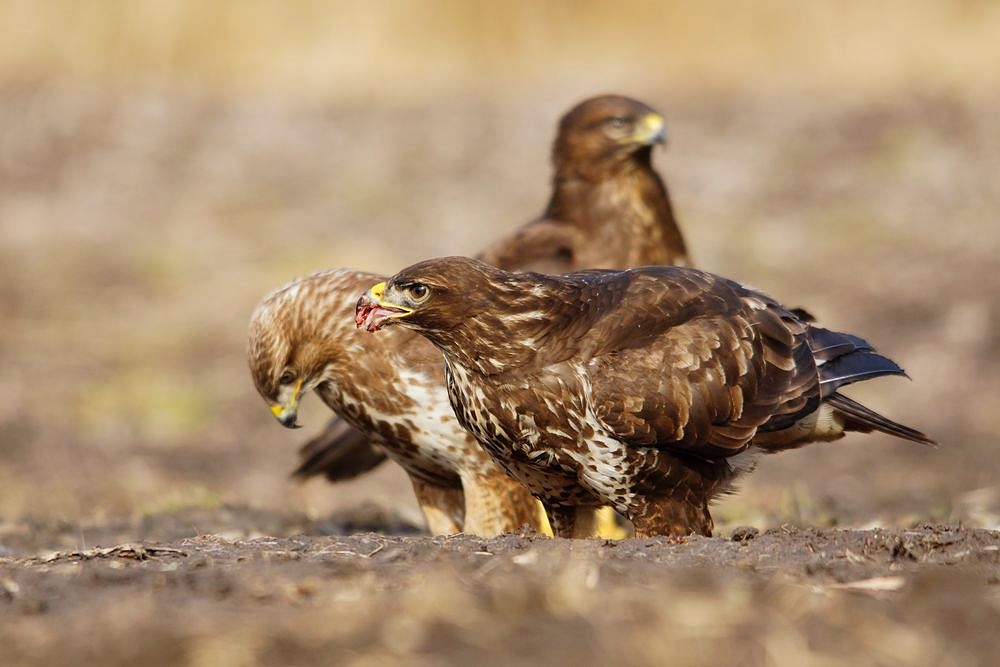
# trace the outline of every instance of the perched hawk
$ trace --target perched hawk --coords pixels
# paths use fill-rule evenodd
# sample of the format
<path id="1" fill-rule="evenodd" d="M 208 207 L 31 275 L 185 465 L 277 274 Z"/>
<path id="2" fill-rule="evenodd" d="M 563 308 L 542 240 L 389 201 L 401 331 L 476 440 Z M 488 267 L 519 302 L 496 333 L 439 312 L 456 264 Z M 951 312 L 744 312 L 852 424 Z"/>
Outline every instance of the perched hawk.
<path id="1" fill-rule="evenodd" d="M 543 502 L 556 535 L 572 535 L 576 509 L 608 504 L 633 521 L 637 536 L 711 534 L 710 500 L 729 489 L 736 475 L 751 469 L 757 454 L 840 437 L 847 431 L 877 431 L 928 444 L 927 436 L 889 420 L 836 391 L 845 384 L 883 375 L 903 375 L 902 369 L 858 337 L 821 328 L 766 295 L 721 277 L 689 268 L 653 266 L 623 271 L 589 271 L 557 276 L 507 272 L 473 259 L 453 257 L 421 262 L 372 287 L 357 303 L 356 324 L 373 332 L 390 323 L 422 334 L 445 354 L 450 400 L 459 420 L 499 464 Z"/>
<path id="2" fill-rule="evenodd" d="M 689 259 L 684 240 L 675 221 L 667 189 L 651 163 L 653 145 L 667 141 L 663 118 L 651 108 L 627 97 L 601 96 L 582 102 L 562 117 L 552 151 L 554 170 L 552 195 L 542 216 L 484 250 L 478 258 L 499 268 L 557 274 L 583 269 L 602 268 L 618 269 L 653 264 L 688 265 Z"/>
<path id="3" fill-rule="evenodd" d="M 553 192 L 543 215 L 483 251 L 478 258 L 504 269 L 562 273 L 585 268 L 623 268 L 648 264 L 687 264 L 689 260 L 682 236 L 675 222 L 667 189 L 651 163 L 652 148 L 666 139 L 663 117 L 646 105 L 627 97 L 608 95 L 587 99 L 562 116 L 552 154 L 554 167 Z M 351 478 L 379 465 L 387 456 L 380 439 L 369 439 L 366 434 L 335 418 L 320 435 L 308 442 L 302 449 L 302 461 L 294 474 L 303 477 L 322 475 L 333 481 Z M 420 350 L 421 341 L 415 354 L 416 362 L 398 361 L 399 367 L 419 372 L 425 351 Z M 339 414 L 339 406 L 330 405 Z"/>

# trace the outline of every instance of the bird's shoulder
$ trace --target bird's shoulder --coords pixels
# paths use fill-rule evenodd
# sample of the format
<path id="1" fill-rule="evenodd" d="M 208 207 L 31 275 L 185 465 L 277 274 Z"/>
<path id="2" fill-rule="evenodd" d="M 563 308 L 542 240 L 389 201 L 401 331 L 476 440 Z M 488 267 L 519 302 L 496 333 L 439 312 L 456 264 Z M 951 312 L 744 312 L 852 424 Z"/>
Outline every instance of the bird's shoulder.
<path id="1" fill-rule="evenodd" d="M 583 244 L 583 236 L 581 230 L 571 225 L 545 217 L 540 217 L 526 224 L 507 236 L 491 244 L 477 255 L 478 259 L 504 270 L 519 271 L 531 271 L 553 274 L 564 273 L 575 269 L 578 249 Z"/>

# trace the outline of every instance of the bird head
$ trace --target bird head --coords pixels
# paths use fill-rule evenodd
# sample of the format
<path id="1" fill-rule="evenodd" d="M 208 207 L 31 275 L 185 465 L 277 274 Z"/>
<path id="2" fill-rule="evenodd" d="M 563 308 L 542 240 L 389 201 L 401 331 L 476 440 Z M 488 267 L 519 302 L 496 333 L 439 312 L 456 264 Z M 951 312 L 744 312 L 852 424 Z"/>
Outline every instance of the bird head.
<path id="1" fill-rule="evenodd" d="M 360 297 L 356 305 L 355 326 L 374 332 L 388 325 L 399 324 L 420 331 L 452 328 L 477 307 L 477 303 L 489 292 L 488 273 L 496 270 L 481 262 L 462 257 L 445 257 L 418 263 L 401 271 L 388 280 L 374 285 Z"/>
<path id="2" fill-rule="evenodd" d="M 377 277 L 370 274 L 334 270 L 322 272 L 298 279 L 265 297 L 252 314 L 249 330 L 248 363 L 255 386 L 280 424 L 288 428 L 298 428 L 297 417 L 301 397 L 325 382 L 336 382 L 346 370 L 348 363 L 346 357 L 352 345 L 361 345 L 357 335 L 345 320 L 357 291 Z"/>
<path id="3" fill-rule="evenodd" d="M 358 299 L 355 312 L 355 326 L 373 333 L 387 326 L 397 325 L 421 334 L 444 353 L 447 359 L 456 355 L 464 357 L 482 342 L 481 323 L 477 315 L 488 312 L 489 308 L 482 302 L 482 296 L 491 294 L 489 286 L 478 279 L 483 269 L 498 271 L 481 262 L 465 258 L 451 257 L 424 261 L 404 269 L 388 280 L 374 285 Z M 472 360 L 464 359 L 464 365 L 470 364 Z"/>
<path id="4" fill-rule="evenodd" d="M 480 261 L 464 257 L 443 257 L 418 263 L 401 271 L 387 281 L 375 285 L 362 295 L 356 304 L 355 325 L 373 332 L 394 324 L 409 329 L 423 336 L 443 352 L 448 360 L 477 371 L 489 374 L 530 362 L 538 357 L 536 343 L 568 315 L 565 310 L 576 311 L 576 306 L 568 301 L 559 290 L 563 283 L 558 278 L 532 273 L 507 272 Z"/>
<path id="5" fill-rule="evenodd" d="M 559 130 L 553 149 L 553 158 L 558 171 L 571 165 L 590 165 L 596 168 L 614 164 L 626 163 L 641 156 L 648 156 L 653 145 L 666 143 L 667 136 L 664 119 L 658 112 L 641 102 L 627 97 L 615 95 L 603 95 L 586 100 L 567 112 L 560 121 Z"/>
<path id="6" fill-rule="evenodd" d="M 373 286 L 356 301 L 355 326 L 374 332 L 388 325 L 399 325 L 422 334 L 440 347 L 449 345 L 490 325 L 494 314 L 510 304 L 509 291 L 512 277 L 518 275 L 504 272 L 480 261 L 464 257 L 442 257 L 421 262 L 404 269 L 386 281 Z"/>

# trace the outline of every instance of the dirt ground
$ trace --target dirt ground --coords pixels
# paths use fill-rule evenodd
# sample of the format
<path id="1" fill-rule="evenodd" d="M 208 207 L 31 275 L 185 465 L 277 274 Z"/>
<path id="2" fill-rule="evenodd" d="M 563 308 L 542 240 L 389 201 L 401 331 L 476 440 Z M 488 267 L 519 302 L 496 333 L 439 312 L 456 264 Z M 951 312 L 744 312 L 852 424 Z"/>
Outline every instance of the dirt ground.
<path id="1" fill-rule="evenodd" d="M 88 531 L 99 546 L 38 551 L 39 547 L 80 543 L 81 526 L 29 524 L 3 526 L 0 565 L 1 642 L 5 665 L 169 665 L 448 664 L 799 665 L 866 664 L 988 665 L 1000 657 L 994 629 L 1000 626 L 1000 532 L 949 525 L 920 525 L 911 529 L 823 530 L 785 526 L 765 531 L 742 527 L 726 537 L 642 540 L 562 540 L 518 534 L 495 538 L 398 536 L 373 533 L 322 535 L 337 526 L 293 516 L 225 507 L 211 512 L 184 512 L 128 524 L 97 526 Z"/>
<path id="2" fill-rule="evenodd" d="M 0 667 L 63 664 L 229 666 L 343 664 L 903 665 L 966 666 L 1000 664 L 1000 270 L 1000 84 L 994 63 L 1000 12 L 995 3 L 890 2 L 874 5 L 764 2 L 772 11 L 637 0 L 625 19 L 617 3 L 510 3 L 457 3 L 444 19 L 421 11 L 418 3 L 376 3 L 343 29 L 354 3 L 315 3 L 306 17 L 267 4 L 172 2 L 173 11 L 149 14 L 104 2 L 109 23 L 60 1 L 0 4 L 0 31 L 31 21 L 42 52 L 17 35 L 0 38 Z M 580 98 L 605 91 L 634 95 L 665 113 L 671 143 L 655 154 L 697 265 L 753 285 L 816 315 L 824 326 L 860 334 L 904 367 L 912 379 L 883 379 L 847 389 L 852 397 L 941 441 L 938 449 L 863 434 L 770 457 L 715 509 L 717 537 L 682 540 L 566 541 L 530 536 L 428 538 L 404 475 L 390 465 L 344 485 L 290 481 L 298 447 L 329 416 L 316 400 L 304 400 L 299 431 L 281 429 L 253 389 L 244 361 L 248 315 L 264 294 L 302 273 L 336 266 L 390 272 L 428 256 L 469 252 L 541 211 L 548 188 L 548 152 L 557 117 Z"/>

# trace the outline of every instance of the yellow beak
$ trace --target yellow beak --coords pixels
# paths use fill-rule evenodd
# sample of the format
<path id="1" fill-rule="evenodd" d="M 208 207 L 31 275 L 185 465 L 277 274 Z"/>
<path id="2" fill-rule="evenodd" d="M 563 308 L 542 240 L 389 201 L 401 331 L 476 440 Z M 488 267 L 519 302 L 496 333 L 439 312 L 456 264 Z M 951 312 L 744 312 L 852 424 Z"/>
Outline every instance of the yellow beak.
<path id="1" fill-rule="evenodd" d="M 659 143 L 661 144 L 666 143 L 667 138 L 664 118 L 659 114 L 654 112 L 648 114 L 641 119 L 636 128 L 636 132 L 633 136 L 633 140 L 639 143 L 651 145 Z"/>
<path id="2" fill-rule="evenodd" d="M 383 300 L 387 286 L 387 282 L 380 282 L 371 288 L 359 298 L 356 306 L 355 317 L 355 323 L 358 328 L 365 327 L 370 333 L 378 330 L 388 322 L 395 319 L 409 315 L 414 311 L 412 309 L 394 304 L 385 304 Z"/>
<path id="3" fill-rule="evenodd" d="M 289 394 L 286 401 L 271 404 L 270 409 L 275 418 L 286 428 L 299 428 L 300 426 L 297 422 L 297 411 L 302 385 L 302 380 L 298 379 Z"/>

